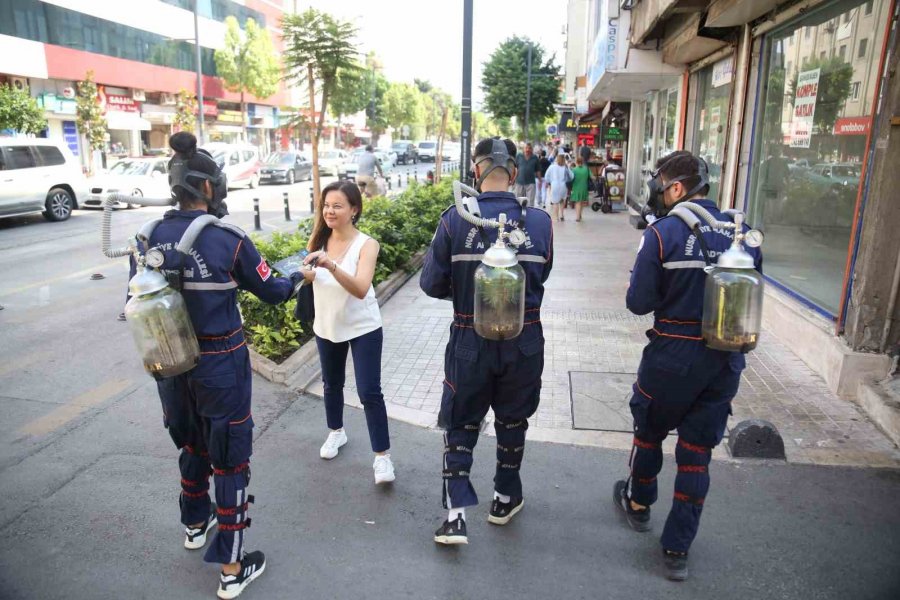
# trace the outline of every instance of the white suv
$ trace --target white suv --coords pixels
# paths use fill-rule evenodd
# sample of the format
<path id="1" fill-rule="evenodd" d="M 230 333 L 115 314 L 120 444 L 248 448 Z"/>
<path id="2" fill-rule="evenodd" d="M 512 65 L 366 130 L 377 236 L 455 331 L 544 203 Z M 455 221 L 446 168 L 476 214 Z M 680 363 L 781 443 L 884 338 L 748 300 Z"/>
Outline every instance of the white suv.
<path id="1" fill-rule="evenodd" d="M 41 211 L 46 219 L 52 221 L 65 221 L 71 214 L 87 196 L 87 181 L 77 160 L 64 142 L 50 139 L 31 138 L 0 137 L 0 217 L 16 216 Z"/>
<path id="2" fill-rule="evenodd" d="M 420 141 L 417 145 L 419 161 L 427 161 L 434 162 L 437 150 L 437 141 L 433 140 L 426 140 L 424 141 Z"/>

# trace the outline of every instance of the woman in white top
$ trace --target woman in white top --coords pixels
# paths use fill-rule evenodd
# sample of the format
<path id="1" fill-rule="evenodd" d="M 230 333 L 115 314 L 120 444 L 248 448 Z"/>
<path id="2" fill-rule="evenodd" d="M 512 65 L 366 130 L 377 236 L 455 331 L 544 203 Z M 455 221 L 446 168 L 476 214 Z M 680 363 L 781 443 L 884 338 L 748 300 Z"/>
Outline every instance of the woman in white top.
<path id="1" fill-rule="evenodd" d="M 315 311 L 314 327 L 322 371 L 327 426 L 331 430 L 320 451 L 320 457 L 327 459 L 334 458 L 348 439 L 343 427 L 343 391 L 348 350 L 352 352 L 358 394 L 364 408 L 372 448 L 376 455 L 373 466 L 376 483 L 392 482 L 395 476 L 389 453 L 390 443 L 385 404 L 381 389 L 382 322 L 372 283 L 380 247 L 378 242 L 358 230 L 355 225 L 362 212 L 362 198 L 358 187 L 350 181 L 339 181 L 326 186 L 322 192 L 323 201 L 317 206 L 313 231 L 307 248 L 312 251 L 303 261 L 316 267 L 312 270 L 303 270 L 305 278 L 313 283 Z"/>
<path id="2" fill-rule="evenodd" d="M 565 163 L 565 155 L 560 152 L 557 156 L 555 161 L 548 169 L 545 175 L 545 179 L 549 185 L 550 202 L 552 206 L 552 210 L 551 215 L 555 221 L 560 221 L 564 220 L 564 213 L 559 204 L 566 199 L 568 191 L 566 183 L 572 180 L 572 173 Z"/>

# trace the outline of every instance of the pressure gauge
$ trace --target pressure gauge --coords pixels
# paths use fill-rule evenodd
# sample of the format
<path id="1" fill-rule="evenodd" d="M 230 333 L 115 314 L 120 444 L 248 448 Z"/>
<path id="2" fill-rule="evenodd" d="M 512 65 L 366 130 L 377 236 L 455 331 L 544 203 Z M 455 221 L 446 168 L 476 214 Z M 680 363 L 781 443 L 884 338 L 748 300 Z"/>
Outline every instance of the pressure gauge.
<path id="1" fill-rule="evenodd" d="M 526 236 L 525 232 L 520 229 L 514 229 L 508 234 L 508 238 L 510 243 L 517 247 L 522 245 L 526 240 Z"/>
<path id="2" fill-rule="evenodd" d="M 164 261 L 164 255 L 160 249 L 154 248 L 147 251 L 145 255 L 145 264 L 150 267 L 158 269 L 163 265 Z"/>
<path id="3" fill-rule="evenodd" d="M 760 247 L 763 242 L 764 238 L 764 233 L 758 230 L 752 229 L 744 233 L 744 243 L 748 246 L 752 248 Z"/>

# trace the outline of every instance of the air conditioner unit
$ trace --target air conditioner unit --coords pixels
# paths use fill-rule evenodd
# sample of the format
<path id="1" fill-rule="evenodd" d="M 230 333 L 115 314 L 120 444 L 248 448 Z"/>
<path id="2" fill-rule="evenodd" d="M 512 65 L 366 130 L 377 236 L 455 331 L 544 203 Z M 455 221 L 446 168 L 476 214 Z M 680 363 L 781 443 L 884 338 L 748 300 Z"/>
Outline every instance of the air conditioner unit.
<path id="1" fill-rule="evenodd" d="M 22 91 L 28 91 L 29 89 L 28 80 L 25 78 L 11 77 L 11 84 L 13 88 Z"/>
<path id="2" fill-rule="evenodd" d="M 175 94 L 167 93 L 161 93 L 161 105 L 176 105 L 176 98 Z"/>
<path id="3" fill-rule="evenodd" d="M 144 90 L 133 89 L 132 92 L 132 97 L 134 101 L 144 102 L 146 99 Z"/>

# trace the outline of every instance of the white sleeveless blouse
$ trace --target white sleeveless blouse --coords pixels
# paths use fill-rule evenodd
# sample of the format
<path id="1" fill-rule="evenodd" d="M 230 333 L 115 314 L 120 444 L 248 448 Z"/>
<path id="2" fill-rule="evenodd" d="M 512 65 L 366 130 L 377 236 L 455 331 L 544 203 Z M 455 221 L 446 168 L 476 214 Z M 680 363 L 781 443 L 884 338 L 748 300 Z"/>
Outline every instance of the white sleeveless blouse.
<path id="1" fill-rule="evenodd" d="M 356 298 L 343 288 L 330 271 L 318 266 L 313 284 L 315 315 L 313 330 L 316 335 L 334 343 L 344 342 L 364 335 L 383 327 L 379 308 L 372 284 L 363 299 Z M 370 237 L 359 232 L 341 261 L 336 267 L 354 276 L 357 272 L 361 249 Z"/>

